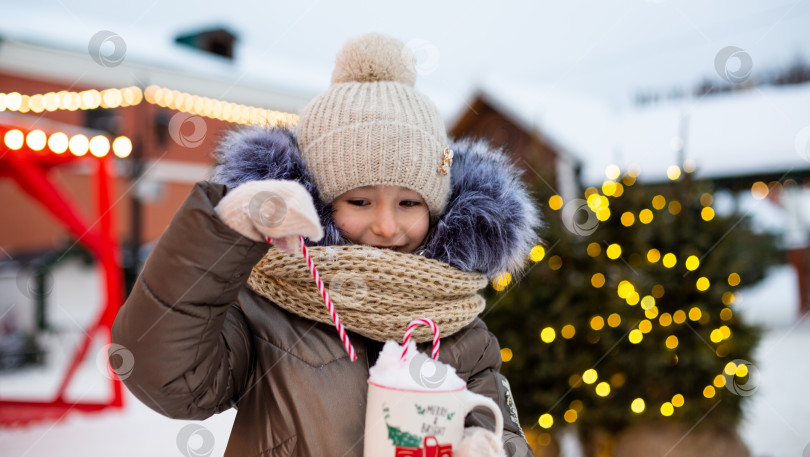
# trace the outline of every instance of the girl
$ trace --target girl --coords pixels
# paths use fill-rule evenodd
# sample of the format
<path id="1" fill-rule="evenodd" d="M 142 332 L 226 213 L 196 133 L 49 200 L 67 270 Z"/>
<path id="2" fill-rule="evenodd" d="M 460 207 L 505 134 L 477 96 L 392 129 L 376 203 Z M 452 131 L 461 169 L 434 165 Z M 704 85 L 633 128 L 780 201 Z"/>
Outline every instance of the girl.
<path id="1" fill-rule="evenodd" d="M 467 418 L 465 437 L 455 456 L 533 455 L 520 428 L 508 382 L 498 371 L 501 363 L 498 342 L 478 317 L 485 304 L 478 292 L 497 272 L 519 271 L 537 239 L 538 215 L 516 170 L 499 151 L 492 151 L 484 142 L 448 142 L 442 121 L 433 103 L 414 89 L 415 57 L 397 40 L 379 35 L 368 35 L 349 41 L 338 54 L 330 88 L 302 111 L 296 130 L 252 128 L 230 133 L 219 146 L 219 162 L 212 181 L 197 184 L 159 241 L 113 326 L 113 341 L 131 350 L 136 364 L 125 383 L 135 396 L 158 412 L 173 418 L 202 419 L 235 406 L 238 410 L 225 456 L 361 456 L 368 372 L 386 339 L 401 340 L 409 321 L 421 317 L 432 318 L 442 331 L 440 360 L 453 366 L 471 391 L 491 397 L 502 408 L 504 420 L 503 442 L 495 442 L 490 415 L 475 412 Z M 357 353 L 357 362 L 350 361 L 298 248 L 298 235 L 305 237 L 314 262 L 324 279 Z M 419 341 L 431 340 L 427 329 L 419 328 L 412 337 Z"/>

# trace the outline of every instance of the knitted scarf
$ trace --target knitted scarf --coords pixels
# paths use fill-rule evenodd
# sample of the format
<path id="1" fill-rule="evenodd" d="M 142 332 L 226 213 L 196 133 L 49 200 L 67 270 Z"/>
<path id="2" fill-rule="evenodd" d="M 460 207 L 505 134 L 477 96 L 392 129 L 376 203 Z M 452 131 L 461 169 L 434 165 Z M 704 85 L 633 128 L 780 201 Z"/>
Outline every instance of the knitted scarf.
<path id="1" fill-rule="evenodd" d="M 358 245 L 343 246 L 309 247 L 309 252 L 344 326 L 349 330 L 377 341 L 395 340 L 401 341 L 409 323 L 415 318 L 430 318 L 438 325 L 442 336 L 452 335 L 471 322 L 484 308 L 484 298 L 476 292 L 486 286 L 487 280 L 483 274 L 462 271 L 444 263 L 417 255 Z M 333 323 L 315 282 L 301 254 L 290 254 L 272 246 L 261 261 L 254 266 L 247 284 L 253 290 L 287 311 L 308 319 L 329 324 Z M 433 335 L 427 327 L 421 326 L 416 328 L 412 336 L 417 342 L 429 341 Z"/>

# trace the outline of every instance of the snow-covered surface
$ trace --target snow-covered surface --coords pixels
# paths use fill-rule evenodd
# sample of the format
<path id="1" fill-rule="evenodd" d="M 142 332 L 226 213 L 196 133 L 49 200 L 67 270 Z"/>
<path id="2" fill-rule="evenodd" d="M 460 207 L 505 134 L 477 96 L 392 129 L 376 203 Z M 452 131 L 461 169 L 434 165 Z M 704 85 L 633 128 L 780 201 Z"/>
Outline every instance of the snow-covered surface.
<path id="1" fill-rule="evenodd" d="M 810 442 L 810 416 L 805 409 L 810 403 L 810 391 L 806 384 L 810 369 L 805 353 L 810 344 L 810 319 L 798 320 L 795 274 L 787 266 L 771 270 L 767 279 L 755 287 L 741 291 L 742 302 L 737 306 L 745 319 L 764 325 L 767 330 L 755 356 L 755 367 L 759 372 L 758 389 L 746 411 L 746 419 L 740 431 L 756 457 L 797 457 Z M 71 413 L 58 423 L 46 422 L 30 425 L 24 428 L 0 429 L 0 449 L 3 456 L 26 457 L 76 456 L 81 457 L 107 456 L 182 455 L 214 456 L 223 454 L 236 412 L 231 410 L 200 422 L 169 419 L 147 408 L 127 391 L 124 409 L 91 414 Z M 0 373 L 0 394 L 3 398 L 47 394 L 54 391 L 75 343 L 83 334 L 81 328 L 95 316 L 99 285 L 97 272 L 67 261 L 54 275 L 54 311 L 51 318 L 57 331 L 43 341 L 50 350 L 47 365 L 8 373 Z M 101 338 L 95 342 L 69 393 L 70 397 L 84 400 L 105 399 L 109 394 L 109 382 L 104 365 L 99 363 L 99 353 L 103 358 L 105 341 Z M 570 439 L 565 439 L 566 457 L 579 457 L 579 447 Z M 19 314 L 31 311 L 21 306 L 10 311 Z M 188 429 L 189 424 L 198 424 L 205 429 Z M 1 292 L 9 292 L 7 280 Z"/>
<path id="2" fill-rule="evenodd" d="M 208 430 L 213 438 L 213 447 L 210 454 L 202 453 L 196 455 L 202 457 L 223 455 L 235 416 L 235 410 L 227 411 L 203 421 L 173 420 L 160 415 L 148 408 L 127 392 L 125 399 L 126 405 L 123 410 L 111 410 L 95 414 L 71 413 L 60 423 L 42 423 L 25 428 L 5 429 L 0 430 L 0 447 L 4 456 L 14 457 L 61 456 L 67 457 L 136 456 L 195 456 L 193 452 L 178 446 L 178 438 L 189 424 L 197 424 Z M 208 448 L 206 435 L 198 433 L 183 441 L 192 449 Z"/>
<path id="3" fill-rule="evenodd" d="M 799 315 L 799 301 L 798 280 L 795 269 L 790 266 L 778 266 L 770 269 L 765 279 L 756 285 L 739 291 L 738 299 L 733 306 L 736 311 L 740 312 L 744 319 L 748 322 L 772 329 L 777 329 L 792 325 Z"/>
<path id="4" fill-rule="evenodd" d="M 806 348 L 810 347 L 810 320 L 806 315 L 799 321 L 785 324 L 769 329 L 755 354 L 755 367 L 759 374 L 756 391 L 747 407 L 745 419 L 740 430 L 755 457 L 778 457 L 807 456 L 810 451 L 810 416 L 806 407 L 810 404 L 810 389 L 807 384 L 807 380 L 810 375 L 810 366 L 806 354 Z"/>

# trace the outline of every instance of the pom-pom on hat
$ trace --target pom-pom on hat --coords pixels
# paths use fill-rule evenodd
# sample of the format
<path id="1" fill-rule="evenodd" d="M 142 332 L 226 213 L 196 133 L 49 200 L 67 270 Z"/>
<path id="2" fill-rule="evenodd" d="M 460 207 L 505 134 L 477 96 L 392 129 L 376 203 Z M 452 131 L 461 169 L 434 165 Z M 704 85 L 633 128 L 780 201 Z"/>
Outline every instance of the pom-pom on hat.
<path id="1" fill-rule="evenodd" d="M 328 203 L 346 191 L 362 186 L 381 185 L 402 186 L 418 192 L 425 200 L 432 216 L 442 214 L 449 198 L 452 152 L 448 148 L 446 131 L 438 111 L 431 101 L 414 89 L 416 75 L 414 54 L 400 41 L 384 35 L 369 34 L 348 41 L 338 53 L 330 88 L 310 102 L 301 113 L 297 127 L 297 138 L 302 155 L 324 201 Z"/>

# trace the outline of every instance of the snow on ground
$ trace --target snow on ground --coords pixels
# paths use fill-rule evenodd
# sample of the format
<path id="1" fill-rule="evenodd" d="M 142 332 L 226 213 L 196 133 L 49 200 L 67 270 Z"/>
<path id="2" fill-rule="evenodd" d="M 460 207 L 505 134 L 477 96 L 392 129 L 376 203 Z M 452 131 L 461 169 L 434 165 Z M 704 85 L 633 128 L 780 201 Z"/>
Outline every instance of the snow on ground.
<path id="1" fill-rule="evenodd" d="M 806 348 L 810 347 L 810 320 L 806 316 L 802 320 L 791 325 L 783 325 L 772 327 L 764 337 L 755 355 L 755 366 L 759 373 L 758 386 L 746 409 L 746 416 L 740 430 L 754 457 L 804 457 L 810 455 L 810 414 L 807 409 L 810 404 L 810 388 L 807 383 L 810 373 L 810 366 L 806 354 Z"/>
<path id="2" fill-rule="evenodd" d="M 26 457 L 53 456 L 69 457 L 134 456 L 222 456 L 236 414 L 234 409 L 200 422 L 168 419 L 149 409 L 128 393 L 125 399 L 126 405 L 123 410 L 90 414 L 73 413 L 60 423 L 45 423 L 21 429 L 0 429 L 0 447 L 4 456 Z M 188 448 L 178 446 L 178 437 L 182 436 L 184 428 L 191 424 L 200 424 L 210 435 L 203 430 L 182 441 Z M 207 445 L 213 441 L 213 449 Z M 211 453 L 202 453 L 209 448 Z"/>
<path id="3" fill-rule="evenodd" d="M 745 419 L 739 430 L 755 457 L 797 457 L 810 454 L 810 415 L 805 408 L 810 402 L 810 390 L 806 381 L 810 376 L 810 369 L 805 350 L 810 346 L 810 318 L 797 319 L 795 275 L 788 266 L 772 269 L 767 279 L 755 287 L 741 291 L 742 301 L 738 307 L 745 319 L 762 324 L 766 330 L 755 356 L 754 366 L 759 373 L 756 393 L 747 406 Z M 110 455 L 140 457 L 147 455 L 223 456 L 236 411 L 231 410 L 202 421 L 185 421 L 169 419 L 149 409 L 127 392 L 123 409 L 90 414 L 73 412 L 57 423 L 47 422 L 32 424 L 23 428 L 0 429 L 0 455 L 17 457 L 105 457 Z M 54 275 L 54 296 L 60 297 L 51 317 L 57 330 L 44 341 L 52 349 L 45 365 L 9 373 L 0 373 L 0 394 L 4 397 L 37 394 L 44 395 L 54 391 L 75 344 L 83 334 L 79 328 L 94 317 L 96 311 L 91 305 L 97 296 L 97 273 L 72 264 Z M 105 378 L 106 369 L 98 363 L 98 354 L 103 354 L 105 341 L 101 337 L 90 349 L 89 356 L 78 373 L 75 386 L 68 391 L 72 398 L 103 399 L 109 394 L 109 379 Z M 565 457 L 579 457 L 579 448 L 569 438 L 566 442 Z M 17 307 L 13 311 L 18 312 L 24 307 Z"/>

